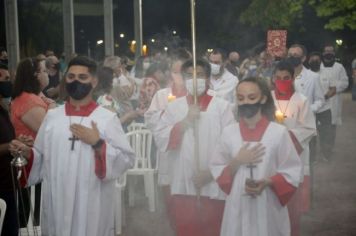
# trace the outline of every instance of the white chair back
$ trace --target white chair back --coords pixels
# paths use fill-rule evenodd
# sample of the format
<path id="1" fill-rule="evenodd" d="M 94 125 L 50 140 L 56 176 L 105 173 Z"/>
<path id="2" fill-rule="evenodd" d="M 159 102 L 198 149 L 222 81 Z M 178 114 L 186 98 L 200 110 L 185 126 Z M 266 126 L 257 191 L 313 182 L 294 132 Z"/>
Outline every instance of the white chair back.
<path id="1" fill-rule="evenodd" d="M 127 128 L 128 132 L 139 130 L 147 129 L 146 125 L 147 124 L 143 123 L 132 122 Z"/>
<path id="2" fill-rule="evenodd" d="M 133 168 L 134 169 L 152 169 L 151 158 L 152 136 L 152 134 L 150 130 L 146 129 L 137 129 L 126 134 L 129 142 L 136 155 L 135 164 Z"/>
<path id="3" fill-rule="evenodd" d="M 6 211 L 6 202 L 2 199 L 0 199 L 0 235 L 1 235 L 3 224 L 4 219 Z"/>

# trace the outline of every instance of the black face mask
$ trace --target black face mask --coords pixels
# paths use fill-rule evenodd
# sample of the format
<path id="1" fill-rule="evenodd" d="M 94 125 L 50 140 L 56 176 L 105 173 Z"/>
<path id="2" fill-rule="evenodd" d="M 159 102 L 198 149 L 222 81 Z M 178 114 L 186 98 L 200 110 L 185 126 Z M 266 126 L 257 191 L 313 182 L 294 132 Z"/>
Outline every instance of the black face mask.
<path id="1" fill-rule="evenodd" d="M 290 63 L 295 67 L 299 66 L 302 62 L 302 58 L 300 57 L 291 56 L 286 59 L 289 63 Z"/>
<path id="2" fill-rule="evenodd" d="M 6 98 L 11 97 L 12 91 L 12 85 L 11 81 L 0 81 L 0 95 L 4 98 Z"/>
<path id="3" fill-rule="evenodd" d="M 74 81 L 70 83 L 67 82 L 66 85 L 66 90 L 69 96 L 76 100 L 80 100 L 84 98 L 89 94 L 92 89 L 92 87 L 91 83 L 82 83 L 77 80 Z"/>
<path id="4" fill-rule="evenodd" d="M 326 53 L 328 54 L 324 54 L 323 57 L 323 63 L 325 67 L 332 67 L 334 65 L 335 61 L 335 55 L 331 53 Z"/>
<path id="5" fill-rule="evenodd" d="M 260 102 L 256 102 L 258 103 L 251 104 L 247 104 L 239 105 L 238 108 L 238 113 L 240 117 L 249 118 L 251 118 L 256 115 L 259 110 L 260 110 L 261 104 Z"/>
<path id="6" fill-rule="evenodd" d="M 319 61 L 313 60 L 315 61 L 310 61 L 309 64 L 310 68 L 313 72 L 317 72 L 321 70 L 320 69 L 321 62 Z"/>

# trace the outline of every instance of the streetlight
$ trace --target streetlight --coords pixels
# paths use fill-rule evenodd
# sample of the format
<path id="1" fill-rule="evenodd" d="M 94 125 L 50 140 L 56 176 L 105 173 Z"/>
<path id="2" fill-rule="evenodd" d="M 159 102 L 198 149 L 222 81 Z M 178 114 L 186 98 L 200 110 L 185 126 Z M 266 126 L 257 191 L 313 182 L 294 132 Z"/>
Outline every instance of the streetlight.
<path id="1" fill-rule="evenodd" d="M 210 49 L 207 49 L 208 54 L 209 53 L 213 52 L 213 49 L 209 48 Z"/>
<path id="2" fill-rule="evenodd" d="M 168 47 L 164 47 L 164 49 L 167 53 L 168 50 Z"/>
<path id="3" fill-rule="evenodd" d="M 173 30 L 172 34 L 173 32 L 173 35 L 175 35 L 177 34 L 176 30 Z"/>
<path id="4" fill-rule="evenodd" d="M 97 45 L 99 45 L 103 44 L 104 41 L 100 39 L 100 40 L 97 41 Z"/>
<path id="5" fill-rule="evenodd" d="M 120 33 L 119 37 L 120 35 L 120 38 L 124 38 L 125 36 L 125 34 L 124 33 Z"/>
<path id="6" fill-rule="evenodd" d="M 343 44 L 343 40 L 341 39 L 336 39 L 336 43 L 339 47 L 340 46 Z"/>
<path id="7" fill-rule="evenodd" d="M 151 41 L 153 44 L 155 41 L 155 39 L 152 38 Z"/>

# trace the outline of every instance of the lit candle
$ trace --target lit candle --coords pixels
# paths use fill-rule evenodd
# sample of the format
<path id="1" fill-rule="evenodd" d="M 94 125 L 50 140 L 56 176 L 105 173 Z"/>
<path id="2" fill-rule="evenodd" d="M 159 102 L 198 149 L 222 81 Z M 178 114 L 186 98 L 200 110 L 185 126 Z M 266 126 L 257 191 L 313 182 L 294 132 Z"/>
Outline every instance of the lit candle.
<path id="1" fill-rule="evenodd" d="M 276 122 L 281 123 L 281 125 L 284 121 L 285 116 L 284 115 L 280 110 L 276 110 L 275 115 Z"/>
<path id="2" fill-rule="evenodd" d="M 171 102 L 175 100 L 176 98 L 176 96 L 175 96 L 170 93 L 168 96 L 168 102 Z"/>
<path id="3" fill-rule="evenodd" d="M 143 45 L 142 48 L 142 50 L 143 56 L 147 56 L 147 45 Z"/>

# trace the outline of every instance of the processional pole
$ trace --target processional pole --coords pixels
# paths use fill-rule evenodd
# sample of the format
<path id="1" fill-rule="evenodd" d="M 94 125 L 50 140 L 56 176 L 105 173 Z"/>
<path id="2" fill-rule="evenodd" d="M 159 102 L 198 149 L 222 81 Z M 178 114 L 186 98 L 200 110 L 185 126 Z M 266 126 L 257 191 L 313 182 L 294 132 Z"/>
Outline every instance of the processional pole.
<path id="1" fill-rule="evenodd" d="M 21 210 L 24 218 L 26 217 L 26 213 L 24 205 L 24 198 L 21 189 L 20 179 L 22 174 L 27 182 L 26 166 L 28 163 L 27 159 L 23 157 L 21 151 L 18 151 L 11 162 L 11 169 L 12 181 L 14 193 L 14 197 L 16 206 L 18 226 L 19 230 L 19 235 L 22 236 L 20 225 L 20 219 L 19 215 Z M 34 209 L 31 200 L 30 191 L 27 187 L 25 191 L 29 202 L 30 214 L 28 220 L 31 220 L 30 224 L 26 219 L 24 221 L 26 225 L 27 235 L 39 236 L 39 233 L 36 227 L 35 217 L 34 214 Z M 22 209 L 19 209 L 19 202 L 22 206 Z M 32 226 L 32 232 L 30 235 L 30 228 Z M 18 191 L 16 191 L 18 185 Z"/>
<path id="2" fill-rule="evenodd" d="M 190 0 L 191 16 L 191 32 L 192 48 L 193 70 L 193 78 L 194 104 L 196 105 L 198 104 L 197 87 L 196 63 L 196 38 L 195 9 L 195 0 Z M 195 120 L 193 130 L 195 142 L 194 145 L 194 156 L 196 164 L 196 168 L 198 175 L 200 171 L 199 149 L 199 125 L 198 120 Z M 196 189 L 197 193 L 197 198 L 200 203 L 200 189 Z"/>

